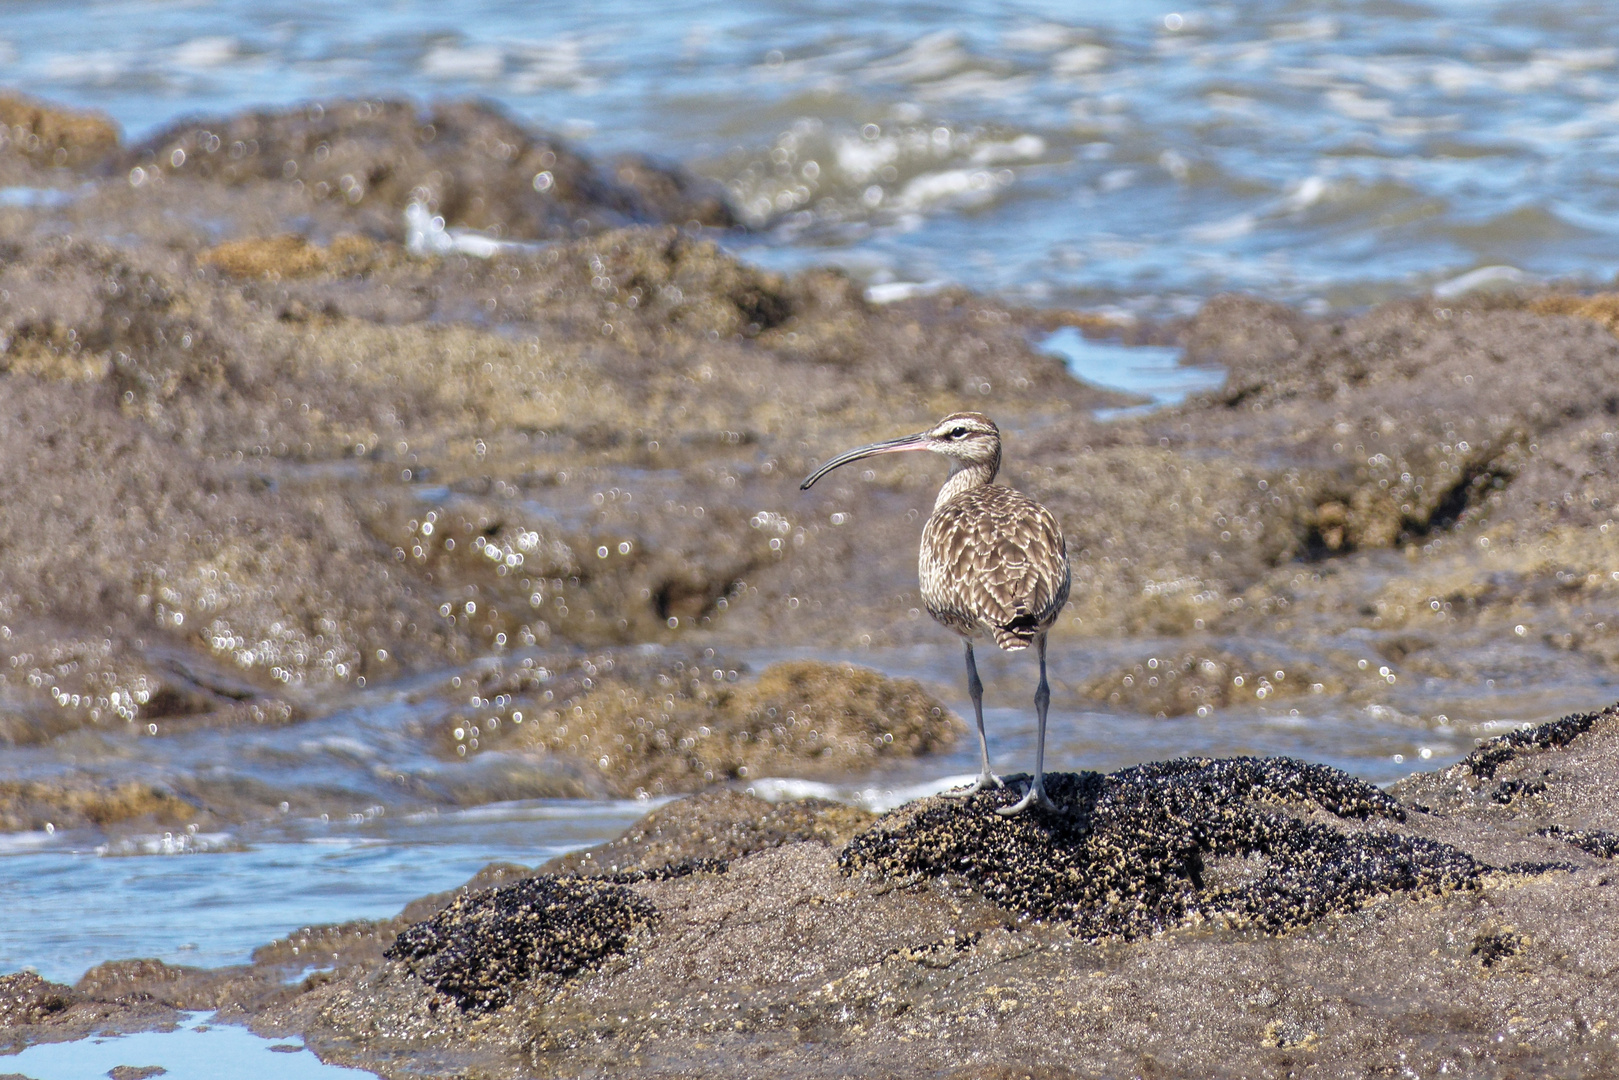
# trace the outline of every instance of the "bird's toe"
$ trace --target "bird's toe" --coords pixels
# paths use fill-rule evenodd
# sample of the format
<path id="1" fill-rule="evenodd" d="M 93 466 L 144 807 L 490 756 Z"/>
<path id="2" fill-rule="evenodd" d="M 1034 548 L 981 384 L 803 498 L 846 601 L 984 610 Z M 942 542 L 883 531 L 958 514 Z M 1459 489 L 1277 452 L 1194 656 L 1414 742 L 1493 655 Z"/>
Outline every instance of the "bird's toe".
<path id="1" fill-rule="evenodd" d="M 995 812 L 999 815 L 1005 817 L 1015 816 L 1026 811 L 1032 806 L 1037 806 L 1043 810 L 1055 812 L 1060 808 L 1051 800 L 1042 787 L 1031 787 L 1029 791 L 1016 803 L 1010 806 L 998 808 Z"/>
<path id="2" fill-rule="evenodd" d="M 966 798 L 992 787 L 997 788 L 1004 788 L 1005 784 L 1002 778 L 991 773 L 983 773 L 972 784 L 965 788 L 948 790 L 940 793 L 943 798 Z"/>

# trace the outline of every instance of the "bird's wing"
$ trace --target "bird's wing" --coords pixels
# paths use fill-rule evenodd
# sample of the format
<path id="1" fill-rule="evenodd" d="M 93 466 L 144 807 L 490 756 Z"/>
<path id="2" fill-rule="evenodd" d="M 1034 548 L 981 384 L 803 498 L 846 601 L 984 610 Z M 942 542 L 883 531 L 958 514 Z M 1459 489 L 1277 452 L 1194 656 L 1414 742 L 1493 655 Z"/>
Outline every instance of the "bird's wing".
<path id="1" fill-rule="evenodd" d="M 924 543 L 933 543 L 936 562 L 936 590 L 949 610 L 1008 633 L 1018 641 L 1010 647 L 1026 645 L 1036 632 L 1049 626 L 1067 600 L 1070 578 L 1063 536 L 1053 516 L 1045 508 L 1017 491 L 998 486 L 981 488 L 940 508 L 930 520 Z"/>

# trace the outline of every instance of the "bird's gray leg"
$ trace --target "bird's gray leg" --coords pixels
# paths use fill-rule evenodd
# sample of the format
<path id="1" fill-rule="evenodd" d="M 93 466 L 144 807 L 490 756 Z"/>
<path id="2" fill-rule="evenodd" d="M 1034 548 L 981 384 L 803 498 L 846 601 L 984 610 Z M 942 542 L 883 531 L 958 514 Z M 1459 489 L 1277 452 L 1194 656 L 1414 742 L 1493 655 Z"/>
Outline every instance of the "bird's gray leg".
<path id="1" fill-rule="evenodd" d="M 969 692 L 973 703 L 981 752 L 981 772 L 974 784 L 963 790 L 943 793 L 948 797 L 966 797 L 990 787 L 1004 787 L 1004 782 L 991 772 L 982 706 L 983 687 L 977 670 L 971 638 L 965 642 L 965 654 Z"/>
<path id="2" fill-rule="evenodd" d="M 1035 697 L 1038 720 L 1038 736 L 1035 772 L 1029 790 L 1020 801 L 1012 806 L 998 809 L 997 813 L 1003 816 L 1011 816 L 1022 812 L 1035 803 L 1045 809 L 1056 810 L 1056 805 L 1045 792 L 1043 781 L 1043 755 L 1050 695 L 1046 672 L 1046 636 L 1043 632 L 1037 639 L 1040 673 L 1039 683 Z"/>

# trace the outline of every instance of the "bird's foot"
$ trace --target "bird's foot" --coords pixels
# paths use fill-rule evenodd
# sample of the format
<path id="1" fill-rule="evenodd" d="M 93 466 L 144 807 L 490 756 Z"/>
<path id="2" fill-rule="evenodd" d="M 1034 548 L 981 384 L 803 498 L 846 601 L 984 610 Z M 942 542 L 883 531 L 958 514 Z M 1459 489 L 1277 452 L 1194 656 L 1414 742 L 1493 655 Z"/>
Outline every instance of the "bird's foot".
<path id="1" fill-rule="evenodd" d="M 1019 801 L 1011 806 L 999 808 L 995 811 L 999 816 L 1008 817 L 1018 815 L 1034 805 L 1038 805 L 1041 809 L 1054 812 L 1059 809 L 1046 793 L 1042 784 L 1031 784 L 1029 789 Z"/>
<path id="2" fill-rule="evenodd" d="M 990 788 L 1004 788 L 1005 784 L 1002 778 L 986 770 L 977 779 L 974 783 L 964 789 L 954 789 L 940 793 L 942 797 L 955 799 L 966 798 Z"/>

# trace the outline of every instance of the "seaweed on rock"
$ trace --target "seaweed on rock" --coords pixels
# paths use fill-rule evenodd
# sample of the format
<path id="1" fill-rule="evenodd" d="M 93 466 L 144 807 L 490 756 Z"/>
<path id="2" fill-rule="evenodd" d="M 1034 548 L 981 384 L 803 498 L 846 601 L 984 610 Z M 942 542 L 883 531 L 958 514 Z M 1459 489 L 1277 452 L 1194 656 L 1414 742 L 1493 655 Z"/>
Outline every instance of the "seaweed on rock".
<path id="1" fill-rule="evenodd" d="M 1471 753 L 1463 763 L 1476 778 L 1493 779 L 1500 766 L 1516 758 L 1520 752 L 1532 747 L 1542 750 L 1565 747 L 1575 739 L 1591 730 L 1598 722 L 1619 717 L 1619 706 L 1610 706 L 1600 711 L 1574 714 L 1538 726 L 1522 728 L 1488 740 Z"/>
<path id="2" fill-rule="evenodd" d="M 960 876 L 1003 908 L 1033 919 L 1067 922 L 1081 936 L 1133 938 L 1202 919 L 1222 918 L 1268 931 L 1284 931 L 1333 912 L 1354 910 L 1373 897 L 1404 890 L 1421 894 L 1474 886 L 1490 868 L 1445 843 L 1374 828 L 1347 830 L 1313 818 L 1322 810 L 1340 819 L 1405 819 L 1399 804 L 1383 791 L 1337 770 L 1284 758 L 1190 759 L 1137 766 L 1107 775 L 1092 773 L 1048 775 L 1048 790 L 1062 811 L 1004 819 L 993 812 L 1013 798 L 1008 791 L 987 792 L 962 801 L 935 799 L 897 813 L 851 842 L 839 859 L 846 873 L 870 870 L 886 876 Z M 1302 807 L 1304 817 L 1285 811 L 1287 805 Z"/>
<path id="3" fill-rule="evenodd" d="M 1555 825 L 1537 830 L 1537 835 L 1554 837 L 1596 858 L 1611 859 L 1619 857 L 1619 834 L 1604 830 L 1569 830 Z"/>
<path id="4" fill-rule="evenodd" d="M 569 976 L 596 966 L 608 957 L 625 951 L 634 933 L 657 920 L 657 909 L 622 884 L 541 874 L 501 887 L 460 896 L 432 918 L 403 930 L 386 956 L 406 963 L 413 973 L 468 1011 L 485 1011 L 501 1007 L 511 999 L 514 986 L 540 975 Z"/>

